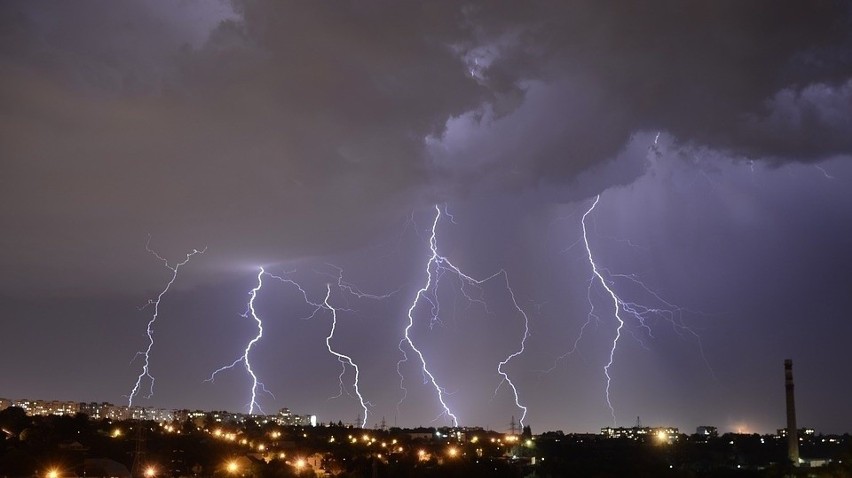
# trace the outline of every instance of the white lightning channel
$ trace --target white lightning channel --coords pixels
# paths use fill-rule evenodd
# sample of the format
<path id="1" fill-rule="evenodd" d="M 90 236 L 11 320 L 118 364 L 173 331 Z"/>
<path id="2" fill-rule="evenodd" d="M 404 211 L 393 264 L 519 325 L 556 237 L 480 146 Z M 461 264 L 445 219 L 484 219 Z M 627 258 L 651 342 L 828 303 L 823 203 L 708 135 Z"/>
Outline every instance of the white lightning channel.
<path id="1" fill-rule="evenodd" d="M 408 321 L 398 347 L 403 357 L 397 364 L 397 371 L 400 377 L 400 387 L 403 391 L 403 396 L 398 403 L 398 408 L 407 396 L 407 390 L 404 386 L 404 377 L 401 371 L 401 365 L 409 359 L 404 347 L 405 343 L 418 356 L 425 383 L 430 383 L 435 390 L 443 411 L 442 415 L 448 416 L 452 421 L 454 426 L 458 426 L 458 418 L 450 409 L 445 398 L 446 391 L 439 385 L 433 373 L 429 370 L 423 352 L 416 347 L 409 334 L 414 324 L 414 312 L 422 299 L 430 304 L 431 326 L 439 322 L 440 307 L 437 291 L 438 282 L 445 273 L 455 274 L 461 282 L 461 293 L 471 302 L 482 304 L 488 312 L 487 305 L 484 300 L 470 296 L 464 288 L 465 284 L 477 287 L 499 276 L 503 276 L 514 306 L 524 319 L 524 331 L 519 350 L 511 354 L 498 364 L 497 371 L 503 378 L 495 391 L 495 395 L 501 384 L 506 382 L 512 389 L 516 406 L 522 410 L 525 418 L 528 409 L 520 403 L 518 389 L 503 369 L 511 360 L 524 352 L 526 339 L 529 335 L 529 318 L 516 301 L 514 293 L 509 284 L 507 272 L 503 269 L 483 279 L 476 279 L 466 274 L 446 257 L 439 254 L 437 244 L 437 226 L 442 216 L 441 206 L 435 205 L 435 217 L 432 224 L 429 240 L 430 256 L 425 266 L 426 282 L 417 292 L 407 312 Z M 453 223 L 454 219 L 449 213 L 445 213 Z M 429 290 L 433 291 L 430 298 Z"/>
<path id="2" fill-rule="evenodd" d="M 361 426 L 365 426 L 368 418 L 368 407 L 373 405 L 364 399 L 360 391 L 360 369 L 351 358 L 333 350 L 330 342 L 336 330 L 338 311 L 350 311 L 352 310 L 338 307 L 332 307 L 329 302 L 330 288 L 331 284 L 327 284 L 327 293 L 324 302 L 316 302 L 310 299 L 304 288 L 297 281 L 286 277 L 286 271 L 284 276 L 274 275 L 270 273 L 265 273 L 285 284 L 293 285 L 300 293 L 305 303 L 313 307 L 312 312 L 302 320 L 306 320 L 314 318 L 320 310 L 329 310 L 332 314 L 332 328 L 326 340 L 326 346 L 328 350 L 341 363 L 341 371 L 338 376 L 339 382 L 339 394 L 329 399 L 337 399 L 347 392 L 343 379 L 346 372 L 346 364 L 352 366 L 355 371 L 354 387 L 356 395 L 364 410 L 363 420 Z M 343 280 L 343 269 L 332 264 L 326 264 L 337 271 L 337 275 L 324 274 L 336 278 L 338 288 L 342 291 L 352 295 L 359 299 L 368 299 L 381 300 L 392 296 L 396 291 L 386 294 L 371 294 L 363 292 L 357 286 Z"/>
<path id="3" fill-rule="evenodd" d="M 609 360 L 604 369 L 604 373 L 606 377 L 606 400 L 611 412 L 614 425 L 616 422 L 615 411 L 611 401 L 610 392 L 611 383 L 612 379 L 610 374 L 610 370 L 614 362 L 614 357 L 615 353 L 624 323 L 619 313 L 621 301 L 600 273 L 594 261 L 587 235 L 586 218 L 593 211 L 600 199 L 600 195 L 597 195 L 591 207 L 583 214 L 581 222 L 583 235 L 583 239 L 590 264 L 594 275 L 612 299 L 614 310 L 614 315 L 618 323 L 609 356 Z"/>
<path id="4" fill-rule="evenodd" d="M 257 401 L 258 388 L 271 394 L 259 380 L 252 368 L 249 358 L 249 354 L 252 348 L 263 336 L 263 325 L 254 308 L 254 304 L 258 291 L 263 287 L 263 275 L 266 274 L 262 266 L 257 274 L 257 286 L 252 289 L 249 293 L 250 297 L 246 312 L 241 316 L 247 318 L 251 317 L 257 324 L 258 332 L 256 336 L 248 343 L 242 355 L 228 365 L 221 367 L 212 373 L 206 381 L 213 382 L 218 373 L 228 369 L 231 369 L 241 362 L 252 380 L 251 395 L 251 399 L 249 403 L 249 414 L 253 414 L 255 407 L 262 413 L 264 412 Z"/>
<path id="5" fill-rule="evenodd" d="M 414 324 L 413 314 L 420 300 L 432 286 L 432 265 L 437 263 L 439 259 L 436 240 L 436 228 L 441 215 L 440 208 L 436 205 L 436 215 L 432 225 L 431 234 L 429 240 L 431 255 L 427 262 L 425 270 L 427 278 L 425 284 L 418 290 L 412 303 L 408 310 L 408 323 L 404 330 L 404 336 L 401 340 L 398 347 L 403 357 L 397 364 L 397 371 L 400 377 L 400 386 L 404 392 L 401 402 L 407 395 L 407 390 L 404 386 L 404 378 L 400 369 L 402 363 L 407 361 L 408 357 L 403 347 L 403 343 L 407 343 L 410 348 L 416 353 L 420 360 L 424 377 L 424 382 L 428 380 L 436 391 L 438 399 L 445 413 L 452 421 L 454 426 L 458 426 L 458 418 L 451 411 L 444 398 L 445 390 L 439 386 L 433 374 L 429 371 L 423 354 L 414 344 L 410 336 L 410 331 Z"/>
<path id="6" fill-rule="evenodd" d="M 323 303 L 326 308 L 331 311 L 332 317 L 332 325 L 329 334 L 325 340 L 328 351 L 333 355 L 336 356 L 341 363 L 347 364 L 354 369 L 355 375 L 353 387 L 356 395 L 364 412 L 363 419 L 361 425 L 362 428 L 366 426 L 369 411 L 368 404 L 364 399 L 360 391 L 359 384 L 360 370 L 358 366 L 352 359 L 352 358 L 333 349 L 331 345 L 331 340 L 336 329 L 337 321 L 337 311 L 334 307 L 330 305 L 329 301 L 331 293 L 331 285 L 327 283 L 327 292 Z M 343 373 L 341 373 L 340 378 L 342 384 Z"/>
<path id="7" fill-rule="evenodd" d="M 588 238 L 587 219 L 599 202 L 600 195 L 598 195 L 591 206 L 582 217 L 583 240 L 593 273 L 587 293 L 590 306 L 590 311 L 586 322 L 581 329 L 572 349 L 556 361 L 565 357 L 575 351 L 586 327 L 594 320 L 598 320 L 591 296 L 591 290 L 595 282 L 599 282 L 612 300 L 614 313 L 618 326 L 610 350 L 609 359 L 604 369 L 606 380 L 606 399 L 615 425 L 616 417 L 610 394 L 612 378 L 611 369 L 614 363 L 615 355 L 625 324 L 621 312 L 634 319 L 638 328 L 644 330 L 648 337 L 654 338 L 651 327 L 647 321 L 652 318 L 660 318 L 670 323 L 675 333 L 682 337 L 690 336 L 696 340 L 700 354 L 711 375 L 715 378 L 715 374 L 705 355 L 701 338 L 697 333 L 683 323 L 682 316 L 683 312 L 691 312 L 665 300 L 662 296 L 647 286 L 633 274 L 617 274 L 597 265 L 594 260 Z M 614 278 L 632 282 L 662 306 L 650 306 L 625 300 L 614 291 Z M 641 345 L 646 347 L 641 338 L 631 329 L 627 329 Z"/>
<path id="8" fill-rule="evenodd" d="M 201 250 L 193 249 L 191 253 L 187 253 L 184 260 L 171 266 L 168 261 L 150 248 L 150 235 L 146 243 L 146 250 L 164 264 L 166 268 L 172 271 L 172 277 L 155 299 L 149 299 L 148 305 L 153 305 L 153 312 L 152 317 L 147 324 L 146 332 L 148 339 L 148 345 L 145 351 L 136 353 L 136 356 L 142 355 L 144 359 L 143 367 L 128 397 L 128 406 L 132 406 L 134 398 L 139 392 L 143 378 L 148 378 L 150 382 L 149 393 L 145 398 L 149 398 L 153 395 L 154 379 L 150 372 L 150 354 L 154 344 L 154 334 L 153 327 L 159 316 L 159 308 L 162 298 L 168 291 L 177 278 L 179 268 L 188 263 L 191 257 L 197 254 L 202 254 L 206 251 L 206 247 Z"/>
<path id="9" fill-rule="evenodd" d="M 524 420 L 528 412 L 528 408 L 520 403 L 518 391 L 515 385 L 509 377 L 507 373 L 503 371 L 503 367 L 507 365 L 512 359 L 522 354 L 525 350 L 525 346 L 526 340 L 529 336 L 529 320 L 527 315 L 517 303 L 514 292 L 509 284 L 507 273 L 503 270 L 501 270 L 505 280 L 506 286 L 515 307 L 522 316 L 524 320 L 524 332 L 519 349 L 511 354 L 498 364 L 497 371 L 503 378 L 501 384 L 504 382 L 508 384 L 512 390 L 514 399 L 515 405 L 522 410 L 522 415 L 519 420 L 521 427 L 524 427 Z M 495 390 L 495 396 L 499 389 L 500 383 Z"/>

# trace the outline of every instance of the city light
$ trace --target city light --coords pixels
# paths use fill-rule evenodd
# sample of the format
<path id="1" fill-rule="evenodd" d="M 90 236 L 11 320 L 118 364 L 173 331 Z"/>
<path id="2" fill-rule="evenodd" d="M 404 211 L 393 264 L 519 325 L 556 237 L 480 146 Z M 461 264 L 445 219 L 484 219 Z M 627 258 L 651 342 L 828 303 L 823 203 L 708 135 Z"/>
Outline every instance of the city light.
<path id="1" fill-rule="evenodd" d="M 306 461 L 302 458 L 300 458 L 296 460 L 294 464 L 296 468 L 300 470 L 304 468 L 306 465 Z"/>
<path id="2" fill-rule="evenodd" d="M 46 476 L 48 478 L 57 478 L 59 477 L 59 473 L 57 469 L 56 468 L 52 468 L 47 471 Z"/>
<path id="3" fill-rule="evenodd" d="M 458 454 L 458 449 L 455 447 L 450 447 L 447 452 L 447 454 L 451 457 L 456 457 Z"/>
<path id="4" fill-rule="evenodd" d="M 236 460 L 232 460 L 227 463 L 226 468 L 226 469 L 230 474 L 234 474 L 238 472 L 239 468 L 239 466 Z"/>
<path id="5" fill-rule="evenodd" d="M 151 466 L 148 466 L 145 470 L 143 475 L 147 478 L 152 478 L 156 476 L 156 471 L 155 467 Z"/>

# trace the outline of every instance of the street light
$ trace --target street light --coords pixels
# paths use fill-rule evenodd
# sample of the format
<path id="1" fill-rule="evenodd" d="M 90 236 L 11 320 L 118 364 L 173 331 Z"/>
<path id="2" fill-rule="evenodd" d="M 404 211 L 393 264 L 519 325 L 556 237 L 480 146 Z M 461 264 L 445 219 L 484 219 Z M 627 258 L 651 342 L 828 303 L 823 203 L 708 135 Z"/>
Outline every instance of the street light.
<path id="1" fill-rule="evenodd" d="M 239 466 L 236 460 L 230 460 L 226 465 L 226 470 L 231 474 L 235 474 L 239 471 Z"/>
<path id="2" fill-rule="evenodd" d="M 155 467 L 151 466 L 150 466 L 146 468 L 144 472 L 144 476 L 147 478 L 154 478 L 156 475 L 156 471 Z"/>
<path id="3" fill-rule="evenodd" d="M 57 478 L 59 477 L 59 473 L 57 469 L 56 468 L 52 468 L 47 471 L 46 476 L 48 478 Z"/>

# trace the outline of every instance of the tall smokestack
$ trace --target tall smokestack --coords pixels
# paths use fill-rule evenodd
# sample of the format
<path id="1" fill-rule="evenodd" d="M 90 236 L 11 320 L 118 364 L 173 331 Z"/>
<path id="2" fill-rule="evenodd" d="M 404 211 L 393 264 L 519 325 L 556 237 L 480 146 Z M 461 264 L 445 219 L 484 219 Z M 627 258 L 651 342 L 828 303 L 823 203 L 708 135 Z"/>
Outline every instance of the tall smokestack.
<path id="1" fill-rule="evenodd" d="M 792 360 L 787 358 L 784 362 L 785 374 L 786 400 L 787 428 L 788 460 L 796 467 L 799 462 L 798 434 L 797 429 L 794 396 L 794 386 L 792 368 Z"/>

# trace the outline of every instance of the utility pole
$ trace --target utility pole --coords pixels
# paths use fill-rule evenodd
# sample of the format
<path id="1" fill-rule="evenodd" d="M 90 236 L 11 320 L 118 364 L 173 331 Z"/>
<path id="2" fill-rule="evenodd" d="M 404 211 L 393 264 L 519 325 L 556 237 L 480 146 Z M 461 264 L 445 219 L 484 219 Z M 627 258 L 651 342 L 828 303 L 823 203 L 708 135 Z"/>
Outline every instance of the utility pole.
<path id="1" fill-rule="evenodd" d="M 144 424 L 141 420 L 136 422 L 137 429 L 134 441 L 135 443 L 131 473 L 131 478 L 142 478 L 144 475 L 144 469 L 143 471 L 145 451 L 143 428 Z"/>

